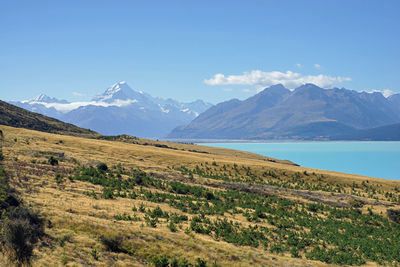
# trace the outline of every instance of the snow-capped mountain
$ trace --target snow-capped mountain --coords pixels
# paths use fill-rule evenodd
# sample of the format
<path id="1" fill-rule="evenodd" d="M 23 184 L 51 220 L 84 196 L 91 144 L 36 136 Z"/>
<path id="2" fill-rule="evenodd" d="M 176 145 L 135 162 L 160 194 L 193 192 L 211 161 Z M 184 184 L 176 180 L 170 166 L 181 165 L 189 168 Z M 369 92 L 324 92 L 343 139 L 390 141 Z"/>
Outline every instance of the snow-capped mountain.
<path id="1" fill-rule="evenodd" d="M 26 100 L 21 102 L 26 102 L 31 104 L 44 103 L 53 103 L 68 104 L 69 102 L 65 100 L 58 100 L 60 99 L 50 97 L 44 94 L 42 94 L 38 95 L 38 96 L 31 100 Z"/>
<path id="2" fill-rule="evenodd" d="M 60 100 L 42 94 L 33 99 L 19 102 L 10 102 L 13 104 L 29 110 L 59 119 L 76 125 L 82 127 L 91 129 L 106 135 L 127 134 L 136 136 L 157 138 L 165 135 L 177 126 L 186 124 L 213 105 L 200 100 L 188 103 L 182 103 L 172 99 L 168 99 L 156 98 L 141 91 L 134 90 L 124 81 L 115 84 L 110 87 L 101 94 L 94 97 L 91 101 L 83 102 L 69 102 L 65 100 Z"/>
<path id="3" fill-rule="evenodd" d="M 116 100 L 132 100 L 143 101 L 145 97 L 142 91 L 136 91 L 130 88 L 126 82 L 122 81 L 115 84 L 108 88 L 103 94 L 95 96 L 92 100 L 98 102 L 103 102 L 110 103 Z M 146 97 L 151 98 L 149 95 Z"/>
<path id="4" fill-rule="evenodd" d="M 18 102 L 14 101 L 10 101 L 11 104 L 15 105 L 28 110 L 45 115 L 50 117 L 59 118 L 63 115 L 63 112 L 56 109 L 54 106 L 59 104 L 64 105 L 69 104 L 69 102 L 65 100 L 61 100 L 54 98 L 48 96 L 44 94 L 41 94 L 36 97 L 32 99 Z"/>

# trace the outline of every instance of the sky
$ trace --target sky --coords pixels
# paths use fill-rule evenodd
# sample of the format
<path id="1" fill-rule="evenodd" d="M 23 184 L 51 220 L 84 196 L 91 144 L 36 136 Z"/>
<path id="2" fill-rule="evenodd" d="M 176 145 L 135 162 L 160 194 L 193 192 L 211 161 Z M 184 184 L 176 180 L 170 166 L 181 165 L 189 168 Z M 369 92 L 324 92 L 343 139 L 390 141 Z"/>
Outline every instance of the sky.
<path id="1" fill-rule="evenodd" d="M 183 101 L 202 99 L 215 104 L 233 98 L 245 99 L 272 84 L 281 83 L 292 89 L 304 83 L 312 82 L 325 88 L 342 87 L 359 91 L 388 90 L 400 93 L 400 1 L 347 0 L 261 1 L 252 0 L 242 1 L 151 1 L 107 1 L 97 0 L 41 1 L 0 0 L 0 100 L 19 100 L 30 99 L 42 93 L 55 97 L 72 101 L 85 101 L 102 92 L 117 81 L 126 81 L 134 90 L 141 90 L 155 96 Z"/>

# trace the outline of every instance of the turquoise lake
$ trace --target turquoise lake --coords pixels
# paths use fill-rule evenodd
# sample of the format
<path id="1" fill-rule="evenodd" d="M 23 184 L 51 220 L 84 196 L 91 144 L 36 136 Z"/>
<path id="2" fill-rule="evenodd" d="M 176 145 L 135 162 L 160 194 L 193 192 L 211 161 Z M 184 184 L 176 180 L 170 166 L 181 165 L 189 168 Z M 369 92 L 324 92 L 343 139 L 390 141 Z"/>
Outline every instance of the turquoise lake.
<path id="1" fill-rule="evenodd" d="M 247 151 L 257 153 L 263 155 L 281 159 L 286 159 L 305 167 L 349 173 L 387 179 L 400 180 L 400 142 L 303 142 L 299 143 L 291 142 L 286 143 L 203 143 L 200 145 L 228 148 Z"/>

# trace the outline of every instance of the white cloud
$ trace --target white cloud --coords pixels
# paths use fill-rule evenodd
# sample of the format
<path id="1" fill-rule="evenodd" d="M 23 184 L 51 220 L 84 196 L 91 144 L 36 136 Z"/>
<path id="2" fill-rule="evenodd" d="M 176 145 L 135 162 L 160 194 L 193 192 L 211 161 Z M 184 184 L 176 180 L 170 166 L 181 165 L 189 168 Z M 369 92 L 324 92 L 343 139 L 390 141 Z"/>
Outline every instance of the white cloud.
<path id="1" fill-rule="evenodd" d="M 321 65 L 319 64 L 314 64 L 314 68 L 319 69 L 317 70 L 321 69 Z"/>
<path id="2" fill-rule="evenodd" d="M 253 91 L 249 89 L 243 89 L 242 92 L 246 93 L 250 93 Z"/>
<path id="3" fill-rule="evenodd" d="M 79 97 L 84 96 L 86 96 L 84 95 L 86 94 L 77 92 L 73 92 L 71 93 L 75 96 L 81 96 Z"/>
<path id="4" fill-rule="evenodd" d="M 302 64 L 298 63 L 296 63 L 296 67 L 298 68 L 302 68 L 303 67 Z"/>
<path id="5" fill-rule="evenodd" d="M 85 102 L 75 102 L 63 104 L 64 103 L 55 103 L 35 102 L 29 102 L 32 104 L 41 104 L 47 107 L 47 108 L 51 108 L 52 107 L 59 111 L 63 112 L 67 112 L 78 108 L 84 106 L 94 105 L 95 106 L 100 106 L 104 107 L 115 106 L 120 107 L 129 105 L 133 103 L 138 102 L 137 100 L 133 100 L 129 99 L 131 100 L 115 100 L 114 102 L 110 103 L 93 101 Z"/>
<path id="6" fill-rule="evenodd" d="M 258 70 L 254 70 L 249 72 L 245 72 L 241 75 L 232 75 L 216 74 L 213 78 L 204 80 L 207 85 L 217 86 L 218 85 L 246 85 L 255 86 L 258 91 L 272 85 L 281 84 L 290 89 L 293 89 L 307 83 L 311 83 L 324 88 L 331 87 L 339 83 L 351 81 L 351 78 L 338 76 L 336 77 L 320 74 L 321 75 L 303 75 L 299 73 L 291 71 L 281 72 L 277 71 L 265 72 Z"/>

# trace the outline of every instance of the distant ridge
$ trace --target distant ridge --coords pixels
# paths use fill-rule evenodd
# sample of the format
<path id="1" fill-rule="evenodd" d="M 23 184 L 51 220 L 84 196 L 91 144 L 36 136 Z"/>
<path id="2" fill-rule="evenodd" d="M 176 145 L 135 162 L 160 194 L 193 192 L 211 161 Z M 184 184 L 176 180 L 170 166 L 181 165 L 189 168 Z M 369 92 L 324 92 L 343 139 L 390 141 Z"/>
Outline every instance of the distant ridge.
<path id="1" fill-rule="evenodd" d="M 0 124 L 19 128 L 23 128 L 45 132 L 52 133 L 75 136 L 84 137 L 97 137 L 101 135 L 93 131 L 77 127 L 77 126 L 54 119 L 40 114 L 25 110 L 25 109 L 15 106 L 0 100 Z"/>
<path id="2" fill-rule="evenodd" d="M 235 99 L 218 104 L 204 112 L 187 125 L 175 128 L 166 138 L 173 139 L 231 139 L 254 140 L 329 140 L 334 137 L 336 141 L 340 137 L 353 140 L 360 138 L 374 140 L 374 136 L 387 140 L 399 137 L 400 133 L 392 132 L 396 127 L 382 127 L 400 123 L 400 95 L 394 95 L 389 98 L 384 97 L 380 92 L 371 93 L 354 91 L 342 88 L 325 89 L 312 84 L 305 84 L 292 91 L 279 84 L 265 89 L 259 93 L 243 101 Z M 376 130 L 366 131 L 364 130 L 381 127 Z M 382 131 L 378 134 L 372 132 Z"/>
<path id="3" fill-rule="evenodd" d="M 354 130 L 353 133 L 333 136 L 329 139 L 334 140 L 347 140 L 370 141 L 400 141 L 400 123 L 396 123 L 398 124 L 393 124 L 374 128 L 368 129 L 358 130 Z"/>

